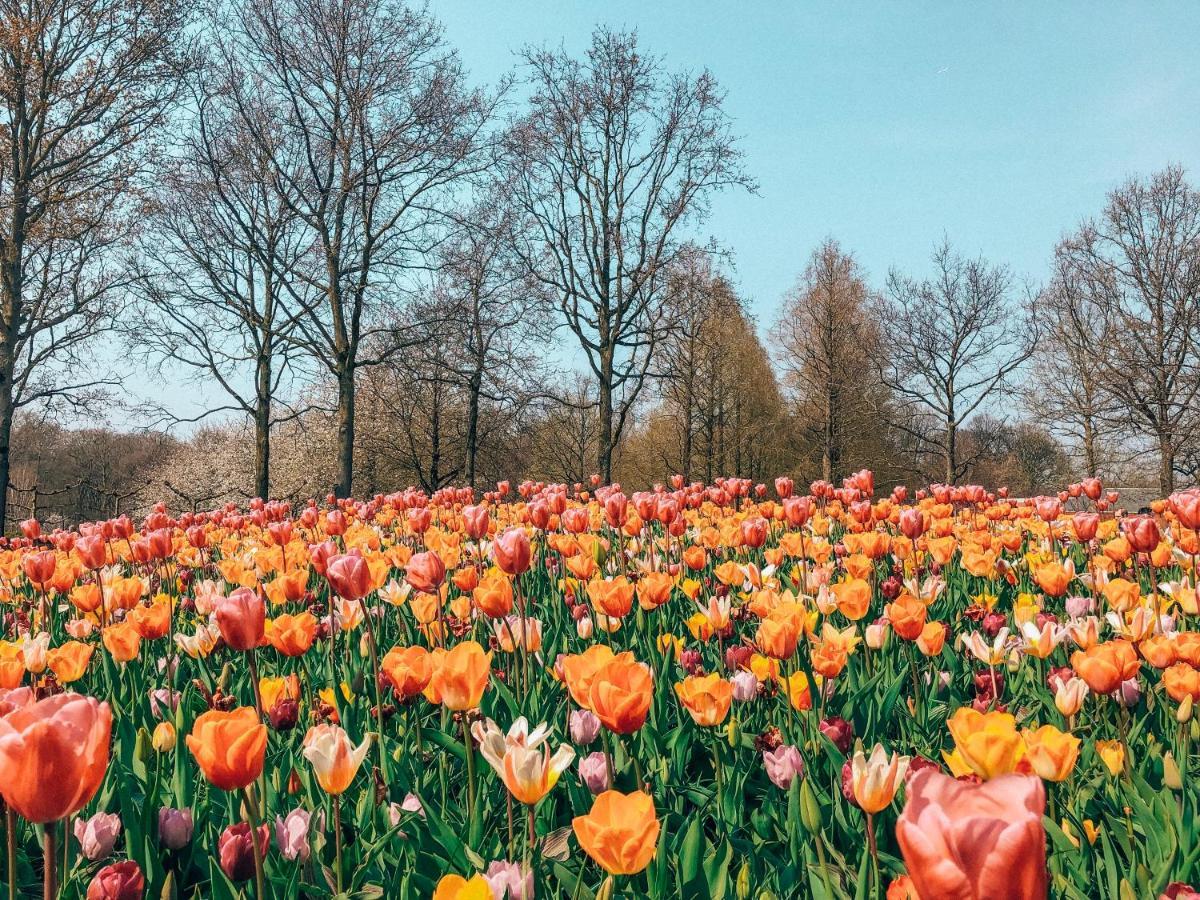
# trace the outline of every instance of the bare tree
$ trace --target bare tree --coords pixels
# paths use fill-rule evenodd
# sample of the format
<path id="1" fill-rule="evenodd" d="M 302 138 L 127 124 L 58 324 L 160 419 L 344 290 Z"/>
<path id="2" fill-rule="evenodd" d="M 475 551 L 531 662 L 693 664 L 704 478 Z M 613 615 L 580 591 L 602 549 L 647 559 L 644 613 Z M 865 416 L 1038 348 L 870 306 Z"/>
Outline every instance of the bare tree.
<path id="1" fill-rule="evenodd" d="M 595 381 L 599 428 L 597 462 L 602 477 L 611 480 L 614 449 L 652 370 L 655 352 L 669 328 L 668 306 L 661 301 L 667 272 L 682 249 L 685 224 L 703 219 L 712 194 L 726 187 L 752 188 L 722 106 L 722 96 L 710 73 L 667 75 L 660 61 L 639 51 L 636 34 L 598 29 L 583 61 L 559 51 L 528 49 L 524 54 L 531 91 L 530 111 L 511 128 L 508 143 L 510 197 L 523 217 L 520 250 L 530 271 L 554 295 L 562 322 L 578 341 Z"/>
<path id="2" fill-rule="evenodd" d="M 311 306 L 311 291 L 296 274 L 308 250 L 306 233 L 291 204 L 278 194 L 274 168 L 279 147 L 262 148 L 252 136 L 269 137 L 270 111 L 249 107 L 238 109 L 228 104 L 229 86 L 205 69 L 197 80 L 197 111 L 183 136 L 181 151 L 160 167 L 157 190 L 149 203 L 137 266 L 136 292 L 142 301 L 139 316 L 125 322 L 132 349 L 157 359 L 159 366 L 191 372 L 198 383 L 216 383 L 228 401 L 188 420 L 194 421 L 223 412 L 243 412 L 254 424 L 254 490 L 259 497 L 270 496 L 270 429 L 300 413 L 284 398 L 297 355 L 293 340 L 297 311 Z"/>
<path id="3" fill-rule="evenodd" d="M 5 520 L 13 414 L 20 408 L 34 404 L 77 403 L 109 381 L 94 374 L 80 372 L 88 342 L 111 327 L 123 278 L 112 266 L 113 249 L 129 234 L 135 183 L 145 164 L 147 147 L 177 93 L 183 60 L 180 54 L 181 6 L 166 0 L 3 0 L 0 36 L 0 300 L 0 524 Z"/>
<path id="4" fill-rule="evenodd" d="M 461 471 L 468 485 L 475 488 L 482 431 L 491 423 L 480 421 L 486 403 L 489 417 L 513 418 L 538 392 L 538 364 L 531 342 L 549 340 L 544 292 L 537 280 L 531 277 L 514 252 L 511 215 L 490 195 L 477 204 L 456 235 L 442 248 L 436 294 L 437 318 L 450 333 L 452 349 L 437 375 L 463 391 L 466 397 L 466 424 Z"/>
<path id="5" fill-rule="evenodd" d="M 880 334 L 873 316 L 870 293 L 854 256 L 843 251 L 837 241 L 828 239 L 812 253 L 805 270 L 787 296 L 774 330 L 776 357 L 783 369 L 797 405 L 799 416 L 821 450 L 821 477 L 829 482 L 846 474 L 845 464 L 858 437 L 872 430 L 868 419 L 880 413 L 881 389 L 873 361 L 879 352 Z"/>
<path id="6" fill-rule="evenodd" d="M 1133 179 L 1109 194 L 1108 203 L 1098 219 L 1085 222 L 1076 234 L 1059 245 L 1059 265 L 1075 282 L 1103 333 L 1103 342 L 1093 360 L 1102 373 L 1104 387 L 1114 397 L 1127 425 L 1154 442 L 1159 458 L 1159 492 L 1164 496 L 1173 491 L 1177 454 L 1197 436 L 1200 418 L 1197 406 L 1200 382 L 1200 194 L 1190 186 L 1181 168 L 1171 167 L 1145 180 Z"/>
<path id="7" fill-rule="evenodd" d="M 1103 321 L 1093 313 L 1090 303 L 1070 265 L 1060 259 L 1054 280 L 1038 297 L 1037 312 L 1043 326 L 1043 333 L 1031 361 L 1031 380 L 1024 390 L 1027 404 L 1036 417 L 1069 443 L 1082 458 L 1084 473 L 1091 478 L 1099 474 L 1102 458 L 1107 457 L 1107 448 L 1103 446 L 1105 433 L 1116 411 L 1111 394 L 1105 388 L 1103 370 L 1096 360 L 1104 345 Z"/>
<path id="8" fill-rule="evenodd" d="M 232 14 L 232 34 L 218 48 L 230 69 L 254 74 L 234 95 L 236 104 L 249 108 L 264 100 L 281 115 L 265 120 L 253 136 L 257 152 L 274 154 L 278 194 L 309 231 L 312 264 L 300 273 L 324 302 L 297 310 L 297 330 L 292 339 L 326 369 L 337 385 L 338 467 L 337 496 L 350 495 L 354 473 L 356 373 L 382 363 L 414 343 L 400 313 L 408 292 L 407 275 L 425 266 L 442 237 L 447 214 L 454 206 L 453 188 L 486 164 L 480 143 L 495 100 L 469 89 L 457 55 L 445 45 L 441 28 L 423 9 L 413 10 L 394 0 L 246 0 Z"/>
<path id="9" fill-rule="evenodd" d="M 945 240 L 933 252 L 934 277 L 920 281 L 891 271 L 881 314 L 890 327 L 877 363 L 882 380 L 899 401 L 901 415 L 928 414 L 941 424 L 940 436 L 900 419 L 894 423 L 917 440 L 933 442 L 944 462 L 942 477 L 950 484 L 958 480 L 964 471 L 958 448 L 958 429 L 990 398 L 1006 390 L 1019 367 L 1029 358 L 1037 342 L 1035 320 L 1012 301 L 1013 279 L 1005 267 L 961 256 Z"/>

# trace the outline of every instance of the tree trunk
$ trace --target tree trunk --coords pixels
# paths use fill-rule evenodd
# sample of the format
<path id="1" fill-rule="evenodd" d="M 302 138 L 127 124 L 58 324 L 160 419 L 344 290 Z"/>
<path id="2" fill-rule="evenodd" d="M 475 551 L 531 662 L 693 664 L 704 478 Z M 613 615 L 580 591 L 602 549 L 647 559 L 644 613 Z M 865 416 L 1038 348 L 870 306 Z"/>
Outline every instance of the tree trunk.
<path id="1" fill-rule="evenodd" d="M 10 445 L 14 411 L 12 392 L 12 381 L 10 372 L 5 368 L 0 373 L 0 535 L 7 534 L 7 511 L 10 480 Z"/>
<path id="2" fill-rule="evenodd" d="M 1089 415 L 1084 421 L 1083 447 L 1085 456 L 1086 475 L 1090 478 L 1096 477 L 1097 469 L 1095 428 Z"/>
<path id="3" fill-rule="evenodd" d="M 1160 434 L 1159 439 L 1160 455 L 1159 496 L 1164 498 L 1170 495 L 1174 490 L 1174 468 L 1176 452 L 1171 434 Z"/>
<path id="4" fill-rule="evenodd" d="M 348 366 L 338 375 L 338 480 L 334 487 L 335 497 L 344 498 L 351 496 L 353 488 L 354 443 L 355 435 L 355 369 Z"/>
<path id="5" fill-rule="evenodd" d="M 469 384 L 465 455 L 464 465 L 466 473 L 467 484 L 473 491 L 476 486 L 476 471 L 478 432 L 479 404 L 481 388 L 481 373 L 476 369 L 471 378 Z"/>
<path id="6" fill-rule="evenodd" d="M 269 475 L 270 469 L 270 427 L 271 405 L 271 367 L 270 350 L 266 349 L 261 354 L 257 362 L 256 381 L 255 430 L 255 495 L 265 500 L 269 499 L 270 487 Z"/>
<path id="7" fill-rule="evenodd" d="M 603 483 L 611 483 L 613 447 L 613 393 L 612 389 L 613 375 L 613 349 L 607 348 L 601 352 L 601 370 L 599 382 L 599 420 L 598 467 Z"/>
<path id="8" fill-rule="evenodd" d="M 948 418 L 946 424 L 945 453 L 945 483 L 952 486 L 955 482 L 957 477 L 957 428 L 953 418 Z"/>

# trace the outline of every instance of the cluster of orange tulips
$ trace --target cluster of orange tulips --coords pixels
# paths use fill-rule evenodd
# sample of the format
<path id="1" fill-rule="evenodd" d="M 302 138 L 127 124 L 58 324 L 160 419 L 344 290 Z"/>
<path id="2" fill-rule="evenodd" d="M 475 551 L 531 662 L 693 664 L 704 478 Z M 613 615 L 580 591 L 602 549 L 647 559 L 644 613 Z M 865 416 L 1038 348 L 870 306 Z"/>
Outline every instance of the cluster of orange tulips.
<path id="1" fill-rule="evenodd" d="M 138 525 L 125 517 L 47 533 L 32 519 L 0 544 L 0 797 L 3 801 L 3 881 L 9 897 L 339 896 L 507 900 L 628 896 L 772 898 L 1200 897 L 1200 795 L 1194 787 L 1200 667 L 1196 567 L 1200 552 L 1200 491 L 1180 492 L 1133 515 L 1094 478 L 1051 496 L 1017 500 L 973 486 L 878 494 L 869 471 L 797 494 L 791 479 L 664 485 L 628 495 L 617 485 L 503 484 L 481 495 L 461 488 L 292 505 L 266 501 L 173 517 L 160 505 Z"/>

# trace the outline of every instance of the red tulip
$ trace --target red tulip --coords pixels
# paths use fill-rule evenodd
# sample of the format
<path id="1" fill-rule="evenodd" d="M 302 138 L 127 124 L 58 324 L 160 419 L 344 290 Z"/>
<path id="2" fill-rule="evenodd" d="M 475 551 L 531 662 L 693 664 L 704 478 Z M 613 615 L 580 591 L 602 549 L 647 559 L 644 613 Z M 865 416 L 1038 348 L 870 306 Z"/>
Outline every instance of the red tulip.
<path id="1" fill-rule="evenodd" d="M 508 529 L 499 535 L 493 543 L 493 552 L 497 565 L 506 573 L 514 576 L 522 574 L 529 568 L 531 553 L 529 539 L 523 529 L 514 527 Z"/>
<path id="2" fill-rule="evenodd" d="M 1183 526 L 1191 530 L 1200 530 L 1200 491 L 1193 489 L 1188 491 L 1172 494 L 1169 499 L 1170 506 Z"/>
<path id="3" fill-rule="evenodd" d="M 222 636 L 231 649 L 242 651 L 252 650 L 263 642 L 265 633 L 265 608 L 261 596 L 251 588 L 241 587 L 217 603 L 215 610 L 217 624 Z"/>
<path id="4" fill-rule="evenodd" d="M 356 553 L 333 556 L 328 560 L 325 575 L 334 591 L 343 598 L 350 601 L 359 600 L 371 592 L 373 584 L 369 567 L 365 559 Z"/>
<path id="5" fill-rule="evenodd" d="M 1077 540 L 1082 543 L 1088 543 L 1096 537 L 1100 520 L 1099 514 L 1094 513 L 1078 512 L 1072 518 L 1072 524 Z"/>
<path id="6" fill-rule="evenodd" d="M 437 593 L 445 578 L 446 571 L 444 563 L 436 552 L 428 551 L 412 555 L 406 568 L 406 581 L 417 591 L 430 594 Z"/>
<path id="7" fill-rule="evenodd" d="M 141 900 L 144 894 L 145 880 L 139 865 L 135 861 L 127 860 L 106 866 L 100 869 L 89 884 L 86 895 L 86 900 Z"/>
<path id="8" fill-rule="evenodd" d="M 254 851 L 250 826 L 244 822 L 227 827 L 218 839 L 219 860 L 222 870 L 231 881 L 238 882 L 246 881 L 255 875 Z M 264 824 L 257 829 L 258 843 L 261 855 L 265 856 L 270 844 L 270 825 Z"/>
<path id="9" fill-rule="evenodd" d="M 486 506 L 465 506 L 462 511 L 465 529 L 470 538 L 477 541 L 487 536 L 489 529 L 489 514 Z"/>
<path id="10" fill-rule="evenodd" d="M 979 900 L 1000 896 L 1044 899 L 1047 894 L 1046 839 L 1043 823 L 1045 794 L 1041 779 L 1027 775 L 1005 775 L 977 784 L 959 781 L 932 769 L 922 769 L 909 777 L 906 804 L 896 826 L 896 835 L 910 876 L 922 900 Z"/>
<path id="11" fill-rule="evenodd" d="M 1153 516 L 1143 514 L 1126 517 L 1122 522 L 1122 528 L 1132 547 L 1135 552 L 1148 553 L 1154 550 L 1158 545 L 1161 539 L 1157 523 Z"/>
<path id="12" fill-rule="evenodd" d="M 899 516 L 899 528 L 903 535 L 911 540 L 917 540 L 925 531 L 924 513 L 919 509 L 910 507 L 902 510 Z"/>

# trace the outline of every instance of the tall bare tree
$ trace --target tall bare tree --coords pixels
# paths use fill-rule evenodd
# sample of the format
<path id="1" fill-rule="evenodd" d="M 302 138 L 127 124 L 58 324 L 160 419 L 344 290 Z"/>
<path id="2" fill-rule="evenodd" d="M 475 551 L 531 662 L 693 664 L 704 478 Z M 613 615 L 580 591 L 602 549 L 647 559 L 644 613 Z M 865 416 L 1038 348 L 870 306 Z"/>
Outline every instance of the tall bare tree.
<path id="1" fill-rule="evenodd" d="M 273 118 L 267 109 L 230 107 L 228 84 L 203 69 L 197 83 L 196 113 L 182 136 L 180 151 L 158 168 L 158 189 L 149 202 L 139 252 L 135 290 L 141 301 L 139 315 L 124 322 L 133 350 L 153 357 L 162 370 L 191 372 L 198 384 L 215 384 L 228 400 L 189 419 L 194 421 L 227 411 L 243 413 L 254 423 L 254 490 L 259 497 L 270 497 L 270 440 L 272 427 L 299 414 L 285 396 L 294 371 L 296 316 L 312 304 L 312 291 L 297 274 L 308 251 L 308 235 L 290 203 L 278 193 L 275 172 L 278 147 L 262 148 L 252 137 L 271 133 L 260 124 Z"/>
<path id="2" fill-rule="evenodd" d="M 513 125 L 508 139 L 509 188 L 515 207 L 523 216 L 521 252 L 530 270 L 554 296 L 562 322 L 578 342 L 595 381 L 599 428 L 597 462 L 601 475 L 610 481 L 614 449 L 651 372 L 656 351 L 671 323 L 662 296 L 668 270 L 682 249 L 685 225 L 703 219 L 713 193 L 728 187 L 754 187 L 744 170 L 715 79 L 706 71 L 696 75 L 666 73 L 660 60 L 640 52 L 636 34 L 598 29 L 583 61 L 559 51 L 529 49 L 524 54 L 531 96 L 529 112 Z"/>
<path id="3" fill-rule="evenodd" d="M 942 477 L 951 484 L 965 474 L 958 446 L 959 429 L 985 402 L 1011 387 L 1013 376 L 1032 354 L 1037 339 L 1036 322 L 1027 309 L 1020 308 L 1014 298 L 1013 278 L 1005 267 L 961 256 L 945 241 L 932 252 L 933 277 L 919 280 L 891 271 L 888 280 L 888 296 L 883 300 L 882 317 L 889 325 L 877 363 L 881 379 L 897 398 L 901 415 L 894 423 L 914 439 L 931 443 L 943 460 Z M 935 418 L 941 428 L 938 434 L 917 426 L 926 415 Z"/>
<path id="4" fill-rule="evenodd" d="M 1038 296 L 1037 313 L 1043 325 L 1043 333 L 1031 361 L 1031 378 L 1024 390 L 1028 407 L 1052 432 L 1066 441 L 1082 461 L 1082 470 L 1088 477 L 1096 477 L 1109 453 L 1104 437 L 1111 432 L 1116 409 L 1112 396 L 1106 388 L 1103 368 L 1097 360 L 1104 347 L 1104 322 L 1094 315 L 1091 304 L 1071 266 L 1065 259 L 1059 259 L 1053 282 Z"/>
<path id="5" fill-rule="evenodd" d="M 1200 433 L 1200 292 L 1200 194 L 1190 186 L 1182 169 L 1171 167 L 1147 179 L 1133 179 L 1109 194 L 1107 205 L 1097 219 L 1087 221 L 1058 248 L 1059 265 L 1078 286 L 1089 311 L 1102 328 L 1103 341 L 1094 356 L 1106 390 L 1112 394 L 1125 424 L 1152 441 L 1159 456 L 1159 493 L 1164 496 L 1173 491 L 1177 454 Z"/>
<path id="6" fill-rule="evenodd" d="M 830 481 L 843 476 L 855 441 L 878 430 L 870 422 L 882 413 L 882 389 L 873 363 L 879 351 L 880 335 L 873 313 L 870 293 L 854 256 L 842 250 L 838 242 L 830 238 L 813 252 L 803 273 L 786 297 L 773 333 L 777 359 L 784 372 L 797 407 L 798 416 L 820 450 L 822 479 Z"/>
<path id="7" fill-rule="evenodd" d="M 394 0 L 244 0 L 232 14 L 229 33 L 218 46 L 230 69 L 253 73 L 233 94 L 238 105 L 250 107 L 264 101 L 281 115 L 263 121 L 254 138 L 256 152 L 275 154 L 278 192 L 309 232 L 312 265 L 301 273 L 324 302 L 298 310 L 295 341 L 326 370 L 337 386 L 338 478 L 334 493 L 347 497 L 353 487 L 356 373 L 381 364 L 413 343 L 400 311 L 409 296 L 411 272 L 426 266 L 441 238 L 456 186 L 487 163 L 480 146 L 496 100 L 469 88 L 457 55 L 444 42 L 441 28 L 424 9 L 411 9 Z"/>
<path id="8" fill-rule="evenodd" d="M 0 523 L 4 522 L 9 480 L 10 439 L 15 411 L 31 404 L 78 403 L 106 380 L 81 369 L 88 341 L 110 328 L 123 278 L 112 264 L 114 249 L 129 235 L 134 184 L 144 168 L 149 144 L 178 92 L 184 60 L 181 50 L 182 7 L 171 0 L 4 0 L 0 5 L 0 217 L 0 462 Z"/>

